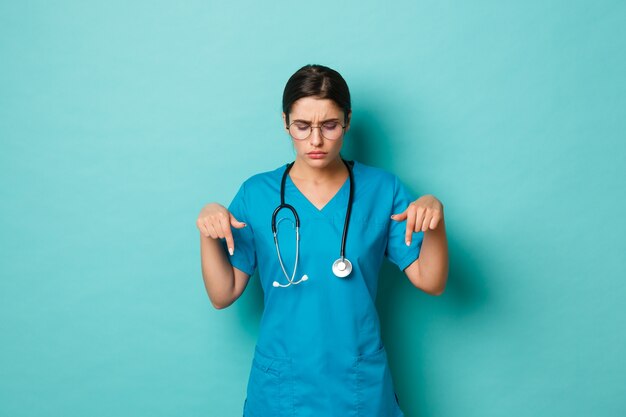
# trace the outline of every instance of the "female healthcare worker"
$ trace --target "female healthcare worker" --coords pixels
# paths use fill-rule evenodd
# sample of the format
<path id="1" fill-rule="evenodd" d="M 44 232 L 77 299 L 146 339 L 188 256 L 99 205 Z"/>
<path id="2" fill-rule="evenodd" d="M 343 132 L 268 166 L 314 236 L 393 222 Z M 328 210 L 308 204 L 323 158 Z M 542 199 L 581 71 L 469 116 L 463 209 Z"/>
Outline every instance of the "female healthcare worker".
<path id="1" fill-rule="evenodd" d="M 228 209 L 214 202 L 203 207 L 196 223 L 200 231 L 202 274 L 211 303 L 218 309 L 229 307 L 242 293 L 257 267 L 264 295 L 264 308 L 250 373 L 243 413 L 245 417 L 297 416 L 302 417 L 399 417 L 403 416 L 394 389 L 375 304 L 379 271 L 384 255 L 403 270 L 413 285 L 430 294 L 440 295 L 445 287 L 448 271 L 448 255 L 442 203 L 430 194 L 414 199 L 394 174 L 358 162 L 346 161 L 340 156 L 344 135 L 350 127 L 351 107 L 348 85 L 339 73 L 325 66 L 307 65 L 292 75 L 286 85 L 283 96 L 283 120 L 285 129 L 291 136 L 296 155 L 294 162 L 251 177 L 244 181 Z"/>

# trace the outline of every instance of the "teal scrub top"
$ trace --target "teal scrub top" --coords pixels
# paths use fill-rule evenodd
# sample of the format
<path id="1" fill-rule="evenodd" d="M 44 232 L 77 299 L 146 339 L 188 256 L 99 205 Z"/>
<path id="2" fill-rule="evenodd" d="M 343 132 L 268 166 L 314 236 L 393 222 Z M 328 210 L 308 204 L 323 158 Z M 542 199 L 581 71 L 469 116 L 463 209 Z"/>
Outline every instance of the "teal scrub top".
<path id="1" fill-rule="evenodd" d="M 404 415 L 399 406 L 389 369 L 386 351 L 381 339 L 380 324 L 375 304 L 379 272 L 384 256 L 403 270 L 419 257 L 424 232 L 414 233 L 410 247 L 405 244 L 406 223 L 390 220 L 391 214 L 403 212 L 414 198 L 394 174 L 355 161 L 353 168 L 354 182 L 354 199 L 344 255 L 353 263 L 352 273 L 347 278 L 337 278 L 330 267 L 339 256 L 350 187 L 349 179 L 320 211 L 303 195 L 288 176 L 285 187 L 285 202 L 296 208 L 300 221 L 300 247 L 298 264 L 294 282 L 306 274 L 309 280 L 284 288 L 274 287 L 273 282 L 288 283 L 279 263 L 271 227 L 272 213 L 280 203 L 280 184 L 286 166 L 252 176 L 243 183 L 229 207 L 232 215 L 248 225 L 242 229 L 232 228 L 235 245 L 234 255 L 229 258 L 233 266 L 250 275 L 258 268 L 260 281 L 264 294 L 264 309 L 248 382 L 243 412 L 245 417 L 306 417 L 335 416 L 400 417 Z M 278 243 L 287 274 L 291 277 L 295 261 L 296 239 L 292 213 L 284 208 L 277 216 Z"/>

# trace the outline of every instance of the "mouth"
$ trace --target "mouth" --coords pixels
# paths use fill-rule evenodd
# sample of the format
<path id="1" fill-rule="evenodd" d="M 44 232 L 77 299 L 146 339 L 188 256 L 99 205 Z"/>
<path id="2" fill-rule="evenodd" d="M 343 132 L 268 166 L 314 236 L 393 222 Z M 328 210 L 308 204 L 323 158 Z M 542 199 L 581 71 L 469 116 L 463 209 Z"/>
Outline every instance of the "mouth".
<path id="1" fill-rule="evenodd" d="M 312 159 L 323 159 L 328 154 L 325 152 L 317 151 L 307 152 L 307 156 Z"/>

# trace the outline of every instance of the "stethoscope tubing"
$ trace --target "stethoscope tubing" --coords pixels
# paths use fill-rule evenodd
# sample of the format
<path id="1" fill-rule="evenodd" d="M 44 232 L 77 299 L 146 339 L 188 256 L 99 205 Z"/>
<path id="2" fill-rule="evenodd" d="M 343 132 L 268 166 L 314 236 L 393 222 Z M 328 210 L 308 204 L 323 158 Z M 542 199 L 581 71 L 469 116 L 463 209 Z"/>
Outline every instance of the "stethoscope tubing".
<path id="1" fill-rule="evenodd" d="M 344 226 L 341 245 L 340 254 L 341 260 L 345 259 L 345 252 L 346 240 L 351 214 L 354 195 L 354 186 L 353 188 L 354 181 L 352 168 L 348 162 L 342 159 L 348 170 L 349 174 L 350 183 L 349 196 L 347 208 L 346 215 L 344 222 Z"/>
<path id="2" fill-rule="evenodd" d="M 288 284 L 281 284 L 274 280 L 274 287 L 285 287 L 299 283 L 308 279 L 308 275 L 304 275 L 299 281 L 294 281 L 297 268 L 299 255 L 300 227 L 300 220 L 296 210 L 292 205 L 285 203 L 285 185 L 288 174 L 295 162 L 291 162 L 287 166 L 282 176 L 280 192 L 280 205 L 273 211 L 271 222 L 271 226 L 274 240 L 280 265 Z M 296 234 L 296 254 L 293 272 L 290 278 L 284 266 L 280 252 L 277 236 L 277 224 L 276 220 L 278 213 L 283 209 L 288 209 L 293 214 L 294 218 Z M 340 252 L 340 258 L 333 263 L 333 271 L 336 276 L 341 277 L 345 277 L 350 274 L 352 267 L 349 260 L 345 258 L 345 249 L 354 196 L 354 180 L 351 162 L 341 159 L 348 169 L 350 185 L 348 202 L 342 236 Z M 336 270 L 337 264 L 341 265 L 340 269 Z"/>

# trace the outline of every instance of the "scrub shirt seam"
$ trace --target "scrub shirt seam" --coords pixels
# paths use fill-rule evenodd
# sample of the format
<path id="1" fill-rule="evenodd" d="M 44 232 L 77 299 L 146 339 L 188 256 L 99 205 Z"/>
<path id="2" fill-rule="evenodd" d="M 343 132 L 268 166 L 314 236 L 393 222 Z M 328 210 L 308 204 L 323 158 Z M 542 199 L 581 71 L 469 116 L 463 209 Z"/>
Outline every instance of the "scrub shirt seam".
<path id="1" fill-rule="evenodd" d="M 231 258 L 230 257 L 231 265 L 239 269 L 248 275 L 252 276 L 256 268 L 256 248 L 254 251 L 254 258 L 253 265 L 250 265 L 245 259 Z M 251 225 L 251 221 L 249 218 L 249 213 L 247 201 L 247 180 L 242 185 L 243 191 L 242 202 L 244 219 L 247 223 L 246 227 L 250 228 L 250 233 L 252 237 L 252 245 L 254 249 L 256 245 L 254 233 Z M 242 265 L 243 262 L 246 265 Z"/>
<path id="2" fill-rule="evenodd" d="M 240 261 L 239 259 L 235 259 L 231 258 L 230 260 L 233 267 L 235 267 L 250 276 L 254 275 L 255 269 L 250 269 L 249 270 L 248 265 L 241 266 L 243 265 L 239 262 L 244 262 L 245 264 L 245 261 Z"/>
<path id="3" fill-rule="evenodd" d="M 419 252 L 417 253 L 410 253 L 403 257 L 399 263 L 398 261 L 398 265 L 403 272 L 408 266 L 410 266 L 415 260 L 419 259 Z"/>

